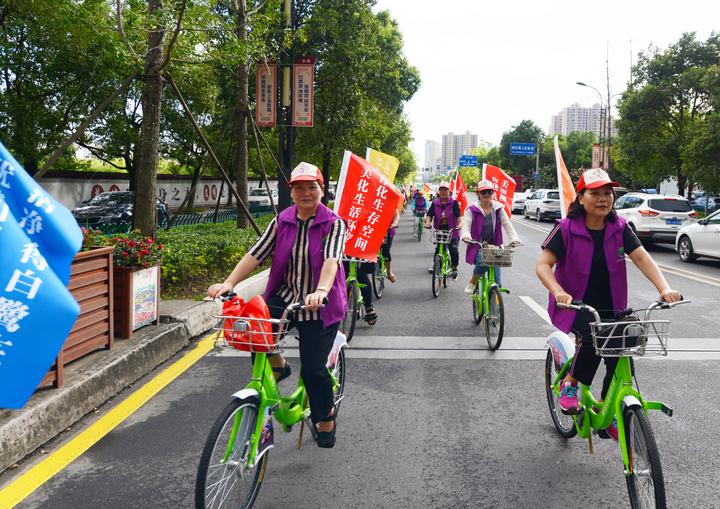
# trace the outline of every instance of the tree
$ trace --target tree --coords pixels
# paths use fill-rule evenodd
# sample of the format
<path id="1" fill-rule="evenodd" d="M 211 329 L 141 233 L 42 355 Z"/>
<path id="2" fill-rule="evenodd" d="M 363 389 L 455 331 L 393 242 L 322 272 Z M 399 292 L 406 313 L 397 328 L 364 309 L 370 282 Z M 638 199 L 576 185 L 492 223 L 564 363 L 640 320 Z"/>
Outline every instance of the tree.
<path id="1" fill-rule="evenodd" d="M 510 155 L 510 142 L 524 142 L 541 144 L 544 137 L 542 129 L 536 125 L 530 120 L 524 120 L 518 125 L 513 127 L 508 131 L 503 134 L 499 147 L 500 165 L 506 172 L 513 174 L 521 175 L 525 178 L 529 179 L 534 171 L 535 165 L 535 157 L 529 156 L 520 156 Z"/>

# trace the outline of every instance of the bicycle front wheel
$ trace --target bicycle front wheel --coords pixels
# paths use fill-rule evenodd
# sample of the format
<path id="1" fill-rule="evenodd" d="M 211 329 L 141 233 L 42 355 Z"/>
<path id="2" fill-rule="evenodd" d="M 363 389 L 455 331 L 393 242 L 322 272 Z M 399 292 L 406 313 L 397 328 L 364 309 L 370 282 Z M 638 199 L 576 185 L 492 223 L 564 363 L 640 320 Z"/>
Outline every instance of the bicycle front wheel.
<path id="1" fill-rule="evenodd" d="M 344 390 L 346 378 L 346 365 L 345 350 L 343 347 L 339 353 L 335 364 L 331 369 L 332 376 L 334 377 L 335 383 L 333 390 L 335 413 L 335 416 L 339 410 L 340 403 L 344 395 Z"/>
<path id="2" fill-rule="evenodd" d="M 433 263 L 433 274 L 431 284 L 432 282 L 432 290 L 433 296 L 437 298 L 439 294 L 442 281 L 442 260 L 440 255 L 435 255 Z"/>
<path id="3" fill-rule="evenodd" d="M 255 463 L 255 458 L 249 458 L 252 436 L 255 430 L 258 417 L 259 401 L 257 397 L 233 399 L 224 409 L 213 426 L 204 447 L 198 468 L 195 493 L 196 509 L 232 508 L 248 508 L 252 506 L 260 490 L 269 456 L 268 451 Z M 251 461 L 255 464 L 251 467 L 248 466 Z"/>
<path id="4" fill-rule="evenodd" d="M 344 319 L 341 323 L 340 329 L 346 336 L 349 343 L 353 336 L 358 314 L 358 287 L 356 283 L 351 283 L 348 289 L 347 304 L 348 309 Z"/>
<path id="5" fill-rule="evenodd" d="M 493 286 L 488 292 L 488 316 L 485 317 L 485 323 L 486 335 L 489 348 L 493 351 L 497 350 L 500 346 L 502 342 L 504 330 L 504 307 L 501 293 L 498 288 Z"/>
<path id="6" fill-rule="evenodd" d="M 423 229 L 423 225 L 421 221 L 418 222 L 417 233 L 417 238 L 418 242 L 420 242 L 422 237 Z"/>
<path id="7" fill-rule="evenodd" d="M 373 292 L 375 296 L 378 300 L 382 298 L 384 290 L 384 273 L 382 265 L 380 261 L 378 260 L 372 279 L 372 284 Z"/>
<path id="8" fill-rule="evenodd" d="M 625 407 L 623 417 L 625 425 L 625 435 L 630 463 L 629 473 L 626 478 L 630 501 L 632 508 L 666 508 L 666 503 L 664 482 L 658 449 L 649 421 L 641 408 L 637 406 Z"/>
<path id="9" fill-rule="evenodd" d="M 560 394 L 556 394 L 552 386 L 558 374 L 553 358 L 552 351 L 548 348 L 545 364 L 545 385 L 548 404 L 553 422 L 558 433 L 565 438 L 571 438 L 578 434 L 574 424 L 574 420 L 572 416 L 563 414 L 559 406 L 559 402 Z"/>
<path id="10" fill-rule="evenodd" d="M 483 318 L 483 311 L 481 293 L 479 286 L 479 283 L 476 283 L 475 290 L 473 294 L 471 299 L 473 314 L 473 319 L 475 324 L 478 325 L 480 324 Z"/>

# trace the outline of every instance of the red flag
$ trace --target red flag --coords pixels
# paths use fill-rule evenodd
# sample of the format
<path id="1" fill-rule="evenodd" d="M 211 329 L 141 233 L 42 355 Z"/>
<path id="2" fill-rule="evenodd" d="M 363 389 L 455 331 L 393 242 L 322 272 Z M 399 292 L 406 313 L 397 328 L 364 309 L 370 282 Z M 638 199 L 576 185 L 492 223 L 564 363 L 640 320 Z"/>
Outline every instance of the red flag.
<path id="1" fill-rule="evenodd" d="M 346 150 L 338 183 L 338 198 L 335 203 L 335 212 L 347 222 L 347 233 L 345 247 L 345 255 L 375 262 L 384 237 L 393 219 L 395 211 L 402 196 L 392 184 L 377 169 L 364 159 Z"/>
<path id="2" fill-rule="evenodd" d="M 454 184 L 455 190 L 456 200 L 460 203 L 461 215 L 464 214 L 466 207 L 467 209 L 468 202 L 466 194 L 467 188 L 465 184 L 459 171 L 458 172 L 455 181 L 450 185 Z"/>
<path id="3" fill-rule="evenodd" d="M 450 196 L 454 196 L 455 194 L 456 185 L 455 180 L 456 180 L 458 175 L 460 174 L 457 171 L 456 178 L 452 180 L 450 180 L 449 185 Z"/>
<path id="4" fill-rule="evenodd" d="M 512 211 L 512 202 L 516 185 L 515 180 L 507 174 L 500 168 L 495 166 L 484 164 L 484 172 L 485 178 L 493 183 L 495 194 L 493 198 L 503 204 L 505 210 L 508 216 L 511 217 Z"/>

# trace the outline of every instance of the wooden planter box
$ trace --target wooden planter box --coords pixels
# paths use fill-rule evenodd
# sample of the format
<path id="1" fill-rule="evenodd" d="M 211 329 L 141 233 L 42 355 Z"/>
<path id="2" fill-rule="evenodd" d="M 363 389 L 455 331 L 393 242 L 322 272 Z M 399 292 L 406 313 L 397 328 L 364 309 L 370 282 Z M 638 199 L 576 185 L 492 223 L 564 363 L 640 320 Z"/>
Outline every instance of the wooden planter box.
<path id="1" fill-rule="evenodd" d="M 111 349 L 113 345 L 113 288 L 113 247 L 104 247 L 78 253 L 72 262 L 70 279 L 67 286 L 73 296 L 80 305 L 80 313 L 63 346 L 55 362 L 40 384 L 40 386 L 51 384 L 57 388 L 63 385 L 63 366 L 97 349 Z"/>
<path id="2" fill-rule="evenodd" d="M 160 266 L 157 265 L 146 269 L 142 267 L 129 267 L 115 266 L 113 282 L 114 288 L 114 325 L 115 335 L 126 340 L 132 336 L 133 331 L 145 325 L 160 323 L 159 305 L 160 295 Z"/>

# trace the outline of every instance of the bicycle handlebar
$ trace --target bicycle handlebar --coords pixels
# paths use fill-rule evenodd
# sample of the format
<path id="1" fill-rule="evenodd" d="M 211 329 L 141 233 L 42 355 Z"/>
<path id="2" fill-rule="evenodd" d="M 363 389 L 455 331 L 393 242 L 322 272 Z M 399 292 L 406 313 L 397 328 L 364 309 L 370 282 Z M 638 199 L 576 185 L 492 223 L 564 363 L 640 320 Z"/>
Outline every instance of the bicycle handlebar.
<path id="1" fill-rule="evenodd" d="M 226 292 L 222 294 L 215 298 L 207 297 L 204 298 L 203 301 L 215 301 L 226 302 L 237 296 L 236 292 Z M 295 302 L 297 303 L 292 303 L 286 307 L 283 317 L 284 318 L 287 314 L 305 310 L 307 307 L 304 303 L 300 302 Z M 323 298 L 322 303 L 323 305 L 327 305 L 329 301 L 327 296 Z"/>
<path id="2" fill-rule="evenodd" d="M 669 303 L 662 300 L 658 300 L 651 303 L 645 311 L 644 320 L 648 320 L 651 312 L 658 309 L 670 309 L 678 305 L 690 303 L 693 301 L 683 299 L 675 302 Z M 596 309 L 582 302 L 582 300 L 574 300 L 569 304 L 557 303 L 557 306 L 564 309 L 585 310 L 593 314 L 596 322 L 600 323 L 601 319 Z M 626 316 L 633 312 L 632 308 L 621 312 Z"/>

